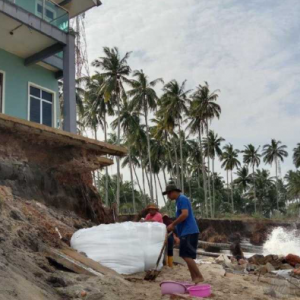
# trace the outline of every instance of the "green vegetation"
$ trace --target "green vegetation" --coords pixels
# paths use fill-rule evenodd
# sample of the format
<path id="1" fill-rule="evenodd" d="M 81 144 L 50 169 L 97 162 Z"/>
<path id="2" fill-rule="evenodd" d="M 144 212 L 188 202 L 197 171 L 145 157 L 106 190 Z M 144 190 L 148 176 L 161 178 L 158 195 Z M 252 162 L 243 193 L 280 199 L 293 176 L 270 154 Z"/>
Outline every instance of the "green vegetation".
<path id="1" fill-rule="evenodd" d="M 285 218 L 299 215 L 300 189 L 300 171 L 289 171 L 282 179 L 280 166 L 288 155 L 285 145 L 275 139 L 261 148 L 248 143 L 244 149 L 237 149 L 210 128 L 212 122 L 221 117 L 221 107 L 218 102 L 219 90 L 212 91 L 208 83 L 199 84 L 194 91 L 186 89 L 186 81 L 181 83 L 175 80 L 166 83 L 160 78 L 152 80 L 141 70 L 132 72 L 128 64 L 129 52 L 122 56 L 117 48 L 104 47 L 104 56 L 92 62 L 97 72 L 91 77 L 78 80 L 77 98 L 80 132 L 92 131 L 96 140 L 99 127 L 103 131 L 105 141 L 119 145 L 124 145 L 128 150 L 128 155 L 121 161 L 117 158 L 117 175 L 109 174 L 108 170 L 94 174 L 95 183 L 105 199 L 106 206 L 116 202 L 121 213 L 130 213 L 139 211 L 148 203 L 157 201 L 168 181 L 173 180 L 190 198 L 197 214 L 203 217 L 220 217 L 238 215 L 252 215 L 257 218 L 266 217 Z M 296 168 L 300 168 L 300 142 L 294 150 L 293 159 Z M 164 198 L 165 204 L 161 211 L 173 214 L 175 207 Z M 269 171 L 260 167 L 262 162 L 268 165 L 275 165 L 275 177 L 271 176 Z M 129 169 L 131 181 L 123 181 L 120 167 Z M 218 160 L 226 173 L 226 178 L 221 177 L 215 169 Z M 114 121 L 109 122 L 112 116 Z"/>

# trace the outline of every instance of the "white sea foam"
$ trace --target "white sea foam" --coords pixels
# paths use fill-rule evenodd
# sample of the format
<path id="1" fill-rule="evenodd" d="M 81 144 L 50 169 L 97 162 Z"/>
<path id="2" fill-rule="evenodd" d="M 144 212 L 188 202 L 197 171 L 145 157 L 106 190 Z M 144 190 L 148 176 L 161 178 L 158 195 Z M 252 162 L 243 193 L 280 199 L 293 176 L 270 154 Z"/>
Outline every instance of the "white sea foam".
<path id="1" fill-rule="evenodd" d="M 265 255 L 271 254 L 276 255 L 283 255 L 285 256 L 289 254 L 294 254 L 300 256 L 300 241 L 299 230 L 291 229 L 285 229 L 281 227 L 276 227 L 269 236 L 263 247 L 263 251 Z"/>

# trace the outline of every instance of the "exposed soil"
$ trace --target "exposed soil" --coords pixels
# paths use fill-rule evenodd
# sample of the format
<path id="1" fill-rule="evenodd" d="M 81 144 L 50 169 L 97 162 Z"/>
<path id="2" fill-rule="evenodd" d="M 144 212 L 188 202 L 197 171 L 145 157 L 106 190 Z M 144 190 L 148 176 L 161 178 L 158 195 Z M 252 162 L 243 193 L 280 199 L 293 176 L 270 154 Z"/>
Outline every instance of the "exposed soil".
<path id="1" fill-rule="evenodd" d="M 17 131 L 12 133 L 8 130 L 0 127 L 0 185 L 6 186 L 11 188 L 14 195 L 28 200 L 34 199 L 48 205 L 67 211 L 74 211 L 81 217 L 92 220 L 98 223 L 110 223 L 114 221 L 112 210 L 104 208 L 99 194 L 93 185 L 92 176 L 92 171 L 98 168 L 96 162 L 99 158 L 98 154 L 94 151 L 78 147 L 60 144 L 50 139 L 43 139 L 39 140 L 39 136 L 21 133 Z"/>
<path id="2" fill-rule="evenodd" d="M 13 195 L 10 188 L 0 186 L 0 300 L 69 300 L 73 299 L 104 300 L 143 300 L 170 299 L 161 296 L 159 283 L 164 280 L 189 281 L 189 274 L 185 266 L 175 266 L 172 270 L 165 267 L 155 283 L 142 281 L 145 274 L 138 274 L 121 278 L 114 276 L 99 277 L 76 274 L 60 266 L 51 264 L 43 254 L 44 249 L 49 246 L 59 248 L 66 245 L 73 232 L 80 228 L 89 227 L 94 225 L 91 221 L 87 221 L 79 217 L 73 212 L 64 212 L 44 205 L 33 200 L 24 199 Z M 203 264 L 200 268 L 204 275 L 207 283 L 212 284 L 213 299 L 219 300 L 223 299 L 238 300 L 262 300 L 273 299 L 265 294 L 269 284 L 258 282 L 256 276 L 247 276 L 228 274 L 224 277 L 224 272 L 221 266 L 216 264 Z M 60 240 L 58 230 L 64 239 Z"/>

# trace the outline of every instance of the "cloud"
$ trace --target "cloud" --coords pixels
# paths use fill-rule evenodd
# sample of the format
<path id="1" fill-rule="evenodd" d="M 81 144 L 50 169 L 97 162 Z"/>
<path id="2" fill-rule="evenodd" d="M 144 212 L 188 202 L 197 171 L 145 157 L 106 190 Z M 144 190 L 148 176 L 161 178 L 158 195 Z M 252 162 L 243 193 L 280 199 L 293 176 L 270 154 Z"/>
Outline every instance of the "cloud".
<path id="1" fill-rule="evenodd" d="M 167 81 L 175 78 L 182 82 L 186 78 L 190 89 L 207 80 L 212 89 L 221 89 L 219 102 L 222 107 L 222 119 L 213 122 L 212 127 L 220 135 L 240 149 L 246 144 L 264 145 L 274 138 L 281 140 L 288 145 L 290 157 L 283 166 L 283 172 L 293 167 L 291 157 L 293 148 L 299 140 L 300 114 L 299 96 L 300 92 L 300 41 L 298 36 L 300 28 L 300 0 L 264 0 L 241 1 L 237 0 L 162 0 L 143 1 L 139 0 L 121 0 L 109 1 L 103 0 L 103 6 L 87 13 L 87 37 L 89 57 L 90 61 L 101 55 L 103 46 L 118 46 L 122 52 L 133 51 L 129 64 L 134 69 L 142 69 L 152 78 L 162 77 Z"/>

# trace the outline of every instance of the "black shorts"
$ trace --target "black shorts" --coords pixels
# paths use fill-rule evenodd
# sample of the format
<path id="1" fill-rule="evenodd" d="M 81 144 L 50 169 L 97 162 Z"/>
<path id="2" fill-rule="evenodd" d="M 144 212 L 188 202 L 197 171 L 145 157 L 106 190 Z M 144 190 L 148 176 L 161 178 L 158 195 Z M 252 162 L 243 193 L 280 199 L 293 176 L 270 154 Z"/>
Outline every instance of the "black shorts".
<path id="1" fill-rule="evenodd" d="M 197 233 L 195 234 L 186 235 L 181 237 L 180 238 L 180 249 L 179 253 L 180 257 L 185 258 L 189 258 L 196 259 L 197 255 L 198 241 L 199 234 Z"/>

